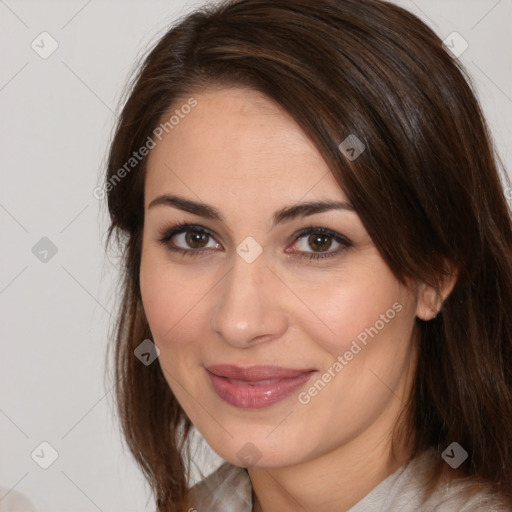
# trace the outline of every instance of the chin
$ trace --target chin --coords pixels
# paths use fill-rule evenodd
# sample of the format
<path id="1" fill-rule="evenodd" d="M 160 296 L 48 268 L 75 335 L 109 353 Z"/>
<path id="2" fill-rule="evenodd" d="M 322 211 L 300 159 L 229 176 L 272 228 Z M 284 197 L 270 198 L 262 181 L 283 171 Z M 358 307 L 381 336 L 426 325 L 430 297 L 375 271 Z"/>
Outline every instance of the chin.
<path id="1" fill-rule="evenodd" d="M 219 456 L 225 460 L 236 466 L 243 467 L 275 468 L 287 466 L 300 462 L 303 458 L 297 450 L 297 446 L 301 446 L 302 450 L 305 448 L 303 442 L 297 442 L 288 436 L 287 441 L 282 437 L 277 436 L 273 439 L 267 437 L 271 429 L 265 428 L 263 433 L 246 429 L 244 434 L 230 436 L 229 434 L 224 435 L 220 438 L 213 439 L 207 435 L 202 434 L 204 438 L 213 451 Z M 227 430 L 231 431 L 228 425 Z"/>

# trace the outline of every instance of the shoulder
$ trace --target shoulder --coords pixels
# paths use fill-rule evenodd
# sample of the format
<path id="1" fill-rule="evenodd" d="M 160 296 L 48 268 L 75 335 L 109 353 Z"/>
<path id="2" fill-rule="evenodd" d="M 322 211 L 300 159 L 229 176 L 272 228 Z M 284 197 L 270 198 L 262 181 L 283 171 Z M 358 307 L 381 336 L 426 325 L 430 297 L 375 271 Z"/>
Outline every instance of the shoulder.
<path id="1" fill-rule="evenodd" d="M 11 490 L 0 487 L 0 512 L 36 512 L 32 504 L 26 496 L 15 490 Z"/>
<path id="2" fill-rule="evenodd" d="M 490 484 L 479 483 L 475 479 L 458 477 L 438 463 L 437 455 L 433 452 L 424 452 L 411 460 L 408 464 L 403 466 L 392 475 L 383 481 L 349 511 L 352 512 L 362 512 L 379 509 L 383 512 L 419 512 L 512 512 L 512 507 L 508 506 L 493 490 Z"/>
<path id="3" fill-rule="evenodd" d="M 421 499 L 421 510 L 427 512 L 480 512 L 484 510 L 488 512 L 512 512 L 512 508 L 494 491 L 492 484 L 482 482 L 472 477 L 464 477 L 457 473 L 453 473 L 451 469 L 446 467 L 444 461 L 439 463 L 437 454 L 433 451 L 422 453 L 411 465 L 410 471 L 405 472 L 404 486 L 416 490 L 417 494 Z M 433 480 L 437 483 L 433 487 L 431 484 Z"/>
<path id="4" fill-rule="evenodd" d="M 193 486 L 190 490 L 189 496 L 191 505 L 196 509 L 202 512 L 250 512 L 252 509 L 252 487 L 248 472 L 244 469 L 225 462 L 220 466 L 210 475 Z"/>
<path id="5" fill-rule="evenodd" d="M 512 512 L 512 507 L 496 494 L 490 484 L 483 484 L 469 478 L 459 478 L 445 483 L 437 490 L 432 495 L 426 502 L 426 510 L 434 512 L 449 512 L 453 511 L 462 512 L 480 512 L 484 510 L 487 512 Z"/>

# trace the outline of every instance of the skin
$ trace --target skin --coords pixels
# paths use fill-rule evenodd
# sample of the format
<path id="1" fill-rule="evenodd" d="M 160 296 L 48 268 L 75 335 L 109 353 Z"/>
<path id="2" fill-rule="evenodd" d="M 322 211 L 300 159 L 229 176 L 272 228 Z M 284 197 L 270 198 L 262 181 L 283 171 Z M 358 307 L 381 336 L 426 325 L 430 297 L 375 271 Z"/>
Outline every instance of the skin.
<path id="1" fill-rule="evenodd" d="M 190 419 L 216 453 L 234 465 L 244 466 L 237 452 L 250 441 L 257 448 L 249 472 L 254 488 L 254 510 L 268 512 L 287 510 L 347 510 L 408 459 L 410 447 L 401 439 L 392 451 L 391 436 L 395 422 L 406 401 L 413 381 L 417 353 L 414 338 L 415 318 L 431 319 L 454 284 L 450 282 L 440 295 L 420 282 L 404 288 L 393 276 L 354 210 L 332 210 L 283 222 L 272 228 L 272 216 L 278 209 L 301 202 L 321 200 L 348 201 L 321 156 L 293 119 L 271 100 L 252 90 L 211 88 L 194 95 L 198 105 L 150 151 L 145 186 L 145 213 L 140 280 L 144 309 L 160 355 L 158 360 L 170 387 Z M 296 392 L 281 402 L 259 409 L 238 408 L 224 402 L 213 389 L 204 366 L 222 363 L 242 365 L 272 364 L 295 369 L 316 369 L 320 377 L 367 327 L 373 326 L 397 302 L 402 308 L 308 404 L 300 403 Z M 209 204 L 220 211 L 225 222 L 206 218 L 168 205 L 148 206 L 154 199 L 166 193 Z M 331 257 L 315 260 L 300 257 L 324 252 L 306 235 L 297 241 L 298 230 L 308 227 L 329 229 L 349 239 L 352 245 L 346 248 L 327 236 L 325 252 L 337 253 Z M 165 244 L 158 239 L 179 221 L 202 226 L 213 234 L 198 245 L 187 244 L 186 234 L 179 234 Z M 264 250 L 251 264 L 244 260 L 235 250 L 250 235 Z M 170 251 L 168 245 L 203 253 L 196 257 Z M 301 389 L 307 391 L 315 377 Z"/>

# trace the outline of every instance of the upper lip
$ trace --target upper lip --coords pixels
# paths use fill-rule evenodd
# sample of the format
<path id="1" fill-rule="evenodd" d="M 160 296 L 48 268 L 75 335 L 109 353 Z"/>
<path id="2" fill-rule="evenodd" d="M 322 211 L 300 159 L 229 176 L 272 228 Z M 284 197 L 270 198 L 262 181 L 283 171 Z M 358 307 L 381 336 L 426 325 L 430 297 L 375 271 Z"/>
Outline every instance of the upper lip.
<path id="1" fill-rule="evenodd" d="M 259 365 L 244 367 L 234 365 L 222 364 L 207 366 L 206 370 L 217 376 L 251 382 L 270 379 L 279 379 L 296 377 L 301 374 L 315 371 L 312 369 L 298 369 L 288 368 L 271 365 Z"/>

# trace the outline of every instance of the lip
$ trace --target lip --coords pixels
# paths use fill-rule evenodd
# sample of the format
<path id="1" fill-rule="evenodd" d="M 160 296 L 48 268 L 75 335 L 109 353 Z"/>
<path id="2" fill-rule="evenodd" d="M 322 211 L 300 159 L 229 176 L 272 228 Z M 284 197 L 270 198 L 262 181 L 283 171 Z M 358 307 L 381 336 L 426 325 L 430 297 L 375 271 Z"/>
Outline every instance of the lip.
<path id="1" fill-rule="evenodd" d="M 261 408 L 269 406 L 286 398 L 306 383 L 317 370 L 311 369 L 296 369 L 267 365 L 244 367 L 223 364 L 205 367 L 214 390 L 220 398 L 229 404 L 241 408 Z"/>

